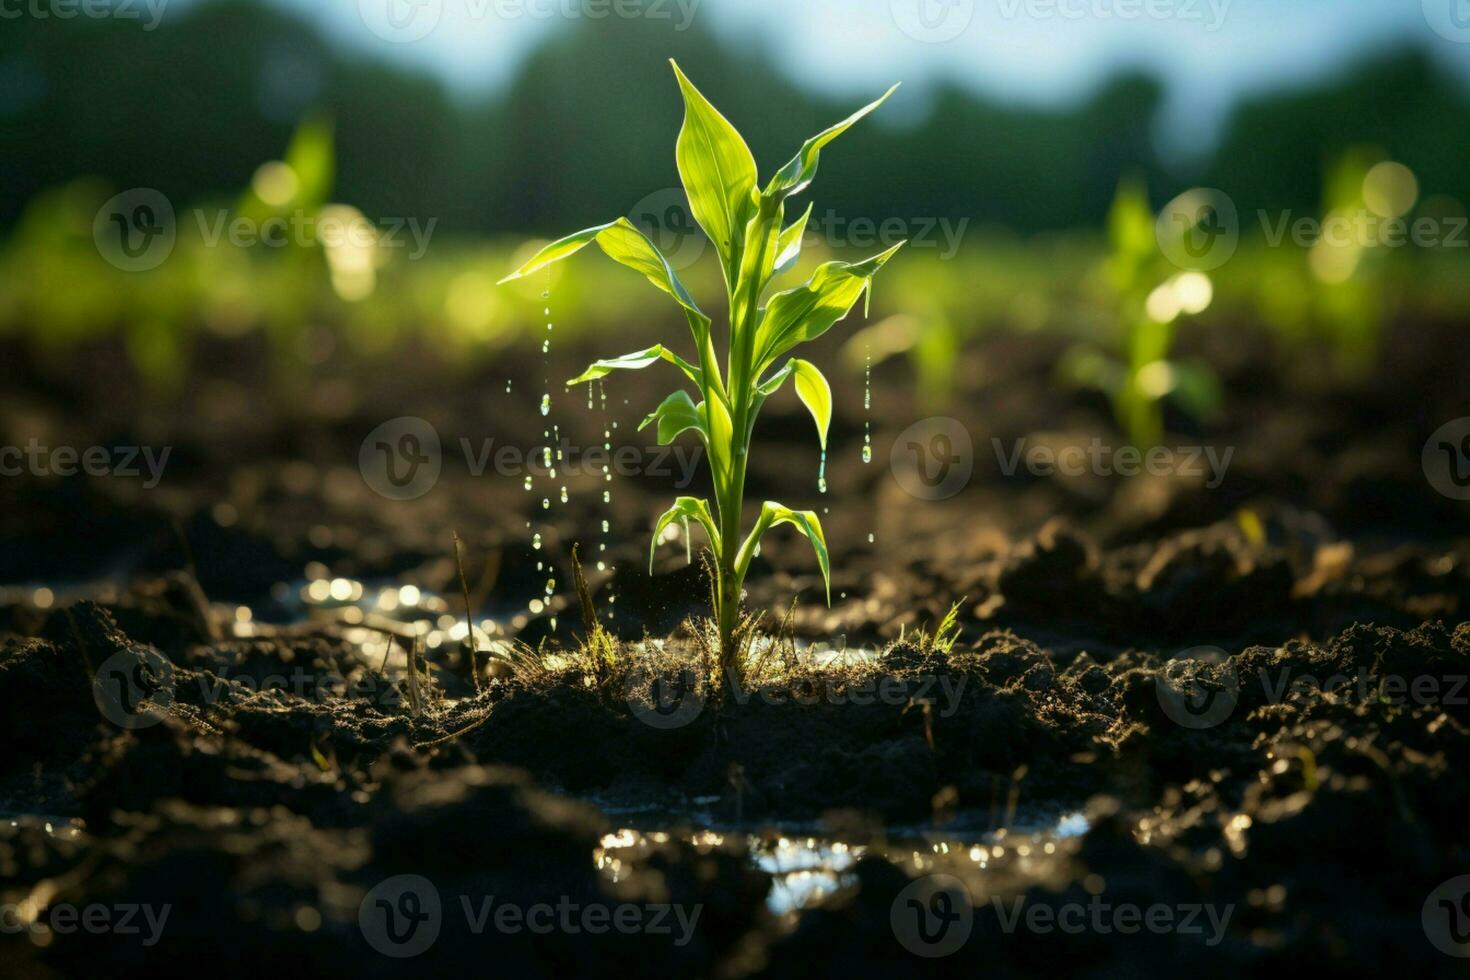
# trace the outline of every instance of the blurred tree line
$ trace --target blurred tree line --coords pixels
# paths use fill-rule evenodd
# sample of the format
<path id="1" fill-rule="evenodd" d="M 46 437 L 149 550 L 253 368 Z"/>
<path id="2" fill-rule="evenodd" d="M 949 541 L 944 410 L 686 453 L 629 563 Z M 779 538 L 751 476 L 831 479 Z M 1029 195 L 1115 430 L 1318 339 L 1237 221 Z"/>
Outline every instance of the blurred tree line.
<path id="1" fill-rule="evenodd" d="M 678 185 L 672 148 L 682 109 L 665 59 L 674 56 L 748 136 L 766 171 L 788 158 L 801 140 L 849 112 L 862 98 L 832 104 L 804 92 L 757 54 L 734 53 L 697 28 L 675 33 L 665 20 L 634 18 L 572 23 L 533 52 L 504 93 L 471 101 L 455 97 L 439 82 L 330 45 L 313 27 L 289 15 L 247 0 L 218 0 L 167 18 L 151 33 L 126 20 L 0 20 L 0 228 L 10 228 L 32 194 L 79 176 L 98 175 L 116 187 L 153 186 L 180 203 L 236 194 L 261 162 L 280 156 L 299 118 L 321 108 L 335 120 L 338 164 L 335 196 L 376 217 L 437 217 L 444 232 L 565 232 L 609 213 L 609 200 L 630 207 L 654 189 Z M 866 124 L 845 138 L 844 151 L 823 162 L 824 199 L 840 203 L 842 216 L 952 217 L 1028 231 L 1102 223 L 1123 173 L 1144 177 L 1156 201 L 1197 182 L 1222 188 L 1245 207 L 1317 211 L 1326 164 L 1350 144 L 1373 144 L 1416 170 L 1425 189 L 1470 201 L 1470 178 L 1459 145 L 1470 128 L 1470 96 L 1421 51 L 1406 49 L 1350 67 L 1328 84 L 1254 99 L 1236 106 L 1217 148 L 1190 172 L 1173 172 L 1159 156 L 1153 139 L 1164 91 L 1158 80 L 1132 74 L 1116 77 L 1079 105 L 1055 109 L 1002 104 L 949 84 L 932 89 L 905 126 Z"/>

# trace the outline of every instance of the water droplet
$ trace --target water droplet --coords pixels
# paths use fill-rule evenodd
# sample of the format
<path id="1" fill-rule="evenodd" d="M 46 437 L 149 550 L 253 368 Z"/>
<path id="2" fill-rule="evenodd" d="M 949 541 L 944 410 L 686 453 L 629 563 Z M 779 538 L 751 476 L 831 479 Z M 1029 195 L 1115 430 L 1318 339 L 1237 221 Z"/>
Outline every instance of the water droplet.
<path id="1" fill-rule="evenodd" d="M 601 528 L 604 533 L 608 533 L 610 529 L 610 522 L 605 519 L 601 523 Z"/>
<path id="2" fill-rule="evenodd" d="M 533 535 L 532 543 L 533 549 L 538 550 L 542 547 L 542 538 L 539 532 Z"/>
<path id="3" fill-rule="evenodd" d="M 543 510 L 550 510 L 550 502 L 549 498 L 543 498 L 542 505 Z"/>
<path id="4" fill-rule="evenodd" d="M 873 532 L 869 532 L 867 536 L 868 543 L 875 543 L 875 535 Z"/>
<path id="5" fill-rule="evenodd" d="M 563 485 L 560 489 L 560 502 L 567 503 L 569 498 L 567 487 Z"/>
<path id="6" fill-rule="evenodd" d="M 525 491 L 531 491 L 533 487 L 533 478 L 529 474 L 524 478 L 523 487 Z"/>
<path id="7" fill-rule="evenodd" d="M 611 495 L 610 491 L 604 490 L 602 499 L 604 503 L 611 503 Z"/>
<path id="8" fill-rule="evenodd" d="M 508 394 L 512 392 L 512 380 L 507 378 L 506 385 L 506 393 Z"/>
<path id="9" fill-rule="evenodd" d="M 872 448 L 870 444 L 865 444 L 862 451 L 862 461 L 866 464 L 871 463 L 872 459 Z"/>
<path id="10" fill-rule="evenodd" d="M 543 416 L 548 416 L 550 412 L 551 406 L 549 393 L 543 393 L 540 405 L 540 411 Z"/>

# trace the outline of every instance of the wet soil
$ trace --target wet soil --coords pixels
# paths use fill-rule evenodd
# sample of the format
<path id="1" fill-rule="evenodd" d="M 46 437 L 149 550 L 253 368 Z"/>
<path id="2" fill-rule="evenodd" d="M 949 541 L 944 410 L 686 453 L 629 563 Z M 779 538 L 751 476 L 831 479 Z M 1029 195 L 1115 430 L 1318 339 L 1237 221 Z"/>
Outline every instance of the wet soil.
<path id="1" fill-rule="evenodd" d="M 644 380 L 609 385 L 606 413 L 580 389 L 538 414 L 540 359 L 407 373 L 323 364 L 304 387 L 273 374 L 263 353 L 242 340 L 199 353 L 206 370 L 173 396 L 144 395 L 99 348 L 58 366 L 7 350 L 0 443 L 172 447 L 163 480 L 23 474 L 0 485 L 0 731 L 0 904 L 0 954 L 23 975 L 307 972 L 498 969 L 517 975 L 1028 975 L 1131 976 L 1413 971 L 1450 976 L 1464 963 L 1436 949 L 1425 921 L 1436 887 L 1469 871 L 1470 511 L 1432 489 L 1419 460 L 1428 433 L 1462 414 L 1470 343 L 1458 326 L 1418 323 L 1391 336 L 1374 379 L 1328 379 L 1244 332 L 1187 334 L 1184 344 L 1219 367 L 1229 411 L 1205 425 L 1170 416 L 1170 444 L 1234 449 L 1218 487 L 1197 474 L 1063 477 L 1003 472 L 997 457 L 1015 446 L 1114 443 L 1106 405 L 1052 384 L 1059 340 L 993 334 L 966 357 L 962 398 L 950 409 L 974 440 L 973 474 L 965 491 L 939 502 L 909 496 L 888 462 L 899 433 L 923 414 L 898 363 L 874 370 L 874 463 L 862 463 L 863 391 L 840 384 L 826 496 L 816 490 L 816 451 L 799 404 L 770 405 L 748 493 L 822 511 L 835 567 L 830 609 L 800 540 L 772 534 L 749 582 L 749 604 L 781 638 L 752 652 L 742 684 L 726 691 L 689 624 L 708 594 L 699 569 L 669 545 L 648 574 L 646 532 L 678 476 L 615 477 L 608 505 L 596 470 L 522 488 L 521 475 L 474 475 L 458 440 L 537 448 L 552 422 L 577 445 L 600 444 L 604 427 L 629 440 L 654 392 Z M 372 491 L 357 464 L 364 435 L 400 414 L 429 419 L 445 446 L 440 480 L 420 499 L 393 502 Z M 701 909 L 690 930 L 476 929 L 467 911 L 489 895 L 502 905 Z M 773 871 L 750 858 L 752 840 L 798 834 L 863 849 L 824 896 L 791 911 L 772 906 Z M 923 959 L 896 919 L 913 885 L 958 880 L 973 911 L 968 941 L 949 956 Z M 1228 920 L 1203 930 L 1017 927 L 1009 910 L 1097 907 L 1207 907 Z M 363 911 L 403 905 L 404 875 L 428 881 L 443 904 L 436 941 L 415 957 L 386 956 Z M 65 905 L 172 909 L 155 946 L 130 933 L 59 929 L 41 913 Z M 622 640 L 611 661 L 584 650 L 566 553 L 579 541 L 604 625 Z M 463 613 L 452 540 L 462 537 L 480 670 L 452 629 Z M 1083 812 L 1086 833 L 1034 837 L 1023 828 Z M 953 643 L 926 637 L 952 602 L 962 603 Z M 410 671 L 413 623 L 440 636 Z M 644 831 L 635 850 L 613 848 L 630 827 Z"/>

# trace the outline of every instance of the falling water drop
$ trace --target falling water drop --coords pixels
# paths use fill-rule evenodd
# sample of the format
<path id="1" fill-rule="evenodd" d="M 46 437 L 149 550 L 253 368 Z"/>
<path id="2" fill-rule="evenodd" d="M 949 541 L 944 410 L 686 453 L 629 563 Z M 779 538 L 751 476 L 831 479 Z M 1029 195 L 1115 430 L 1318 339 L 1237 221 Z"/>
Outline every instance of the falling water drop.
<path id="1" fill-rule="evenodd" d="M 539 532 L 533 535 L 532 543 L 533 549 L 540 550 L 542 546 L 542 538 Z"/>
<path id="2" fill-rule="evenodd" d="M 566 504 L 569 498 L 567 488 L 564 484 L 560 489 L 560 502 Z"/>
<path id="3" fill-rule="evenodd" d="M 530 492 L 533 488 L 533 477 L 529 474 L 525 476 L 523 483 L 524 490 Z"/>
<path id="4" fill-rule="evenodd" d="M 605 519 L 601 523 L 601 529 L 604 534 L 608 533 L 610 528 L 610 522 Z"/>
<path id="5" fill-rule="evenodd" d="M 611 494 L 609 490 L 604 490 L 602 499 L 604 503 L 611 503 Z"/>
<path id="6" fill-rule="evenodd" d="M 862 451 L 862 460 L 864 464 L 869 464 L 872 460 L 871 421 L 871 353 L 866 353 L 865 358 L 865 367 L 864 371 L 865 379 L 864 406 L 865 417 L 864 422 L 864 443 Z"/>
<path id="7" fill-rule="evenodd" d="M 543 416 L 549 416 L 551 405 L 549 393 L 543 393 L 540 405 L 540 411 Z"/>
<path id="8" fill-rule="evenodd" d="M 512 392 L 512 379 L 507 379 L 506 384 L 506 393 L 509 394 Z"/>
<path id="9" fill-rule="evenodd" d="M 550 510 L 550 502 L 549 498 L 543 498 L 542 505 L 543 510 Z"/>
<path id="10" fill-rule="evenodd" d="M 869 532 L 867 536 L 868 543 L 875 543 L 875 535 L 873 532 Z"/>

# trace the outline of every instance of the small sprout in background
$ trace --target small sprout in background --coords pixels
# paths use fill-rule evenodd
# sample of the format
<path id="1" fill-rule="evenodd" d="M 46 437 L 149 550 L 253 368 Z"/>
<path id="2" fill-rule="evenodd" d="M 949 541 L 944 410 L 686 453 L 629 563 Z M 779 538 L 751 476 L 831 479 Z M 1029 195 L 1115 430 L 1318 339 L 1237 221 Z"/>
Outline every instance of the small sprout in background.
<path id="1" fill-rule="evenodd" d="M 1117 336 L 1110 350 L 1083 343 L 1070 350 L 1058 367 L 1062 378 L 1075 385 L 1100 389 L 1111 399 L 1116 420 L 1134 446 L 1144 450 L 1163 443 L 1163 403 L 1167 398 L 1198 420 L 1218 413 L 1223 398 L 1215 374 L 1202 362 L 1171 359 L 1178 318 L 1203 312 L 1213 301 L 1213 282 L 1203 271 L 1179 271 L 1169 263 L 1157 244 L 1155 219 L 1142 183 L 1126 181 L 1121 184 L 1109 216 L 1110 253 L 1104 272 L 1116 314 Z"/>
<path id="2" fill-rule="evenodd" d="M 755 159 L 737 130 L 710 104 L 675 64 L 673 68 L 684 98 L 685 119 L 676 144 L 676 161 L 694 217 L 716 248 L 725 282 L 729 313 L 728 345 L 722 370 L 710 321 L 655 245 L 626 218 L 589 228 L 547 245 L 506 279 L 525 277 L 596 242 L 610 258 L 637 271 L 681 306 L 690 330 L 695 355 L 689 360 L 662 345 L 594 363 L 568 386 L 603 378 L 616 370 L 638 370 L 662 361 L 675 366 L 694 387 L 698 401 L 682 388 L 669 395 L 642 423 L 654 426 L 661 445 L 691 431 L 704 445 L 714 488 L 715 508 L 702 498 L 682 495 L 656 522 L 652 548 L 666 528 L 677 521 L 687 545 L 691 521 L 705 529 L 715 560 L 714 602 L 721 670 L 732 683 L 739 675 L 740 605 L 744 580 L 766 530 L 787 523 L 808 539 L 815 553 L 830 602 L 830 560 L 818 514 L 766 500 L 750 533 L 742 534 L 744 487 L 754 425 L 763 403 L 789 380 L 814 419 L 824 452 L 833 407 L 828 381 L 813 363 L 787 355 L 797 347 L 826 333 L 869 291 L 873 277 L 901 246 L 896 246 L 860 262 L 829 261 L 819 266 L 805 284 L 766 296 L 768 284 L 798 261 L 810 207 L 786 224 L 786 201 L 807 188 L 816 174 L 822 148 L 884 102 L 892 91 L 811 139 L 759 189 Z"/>

